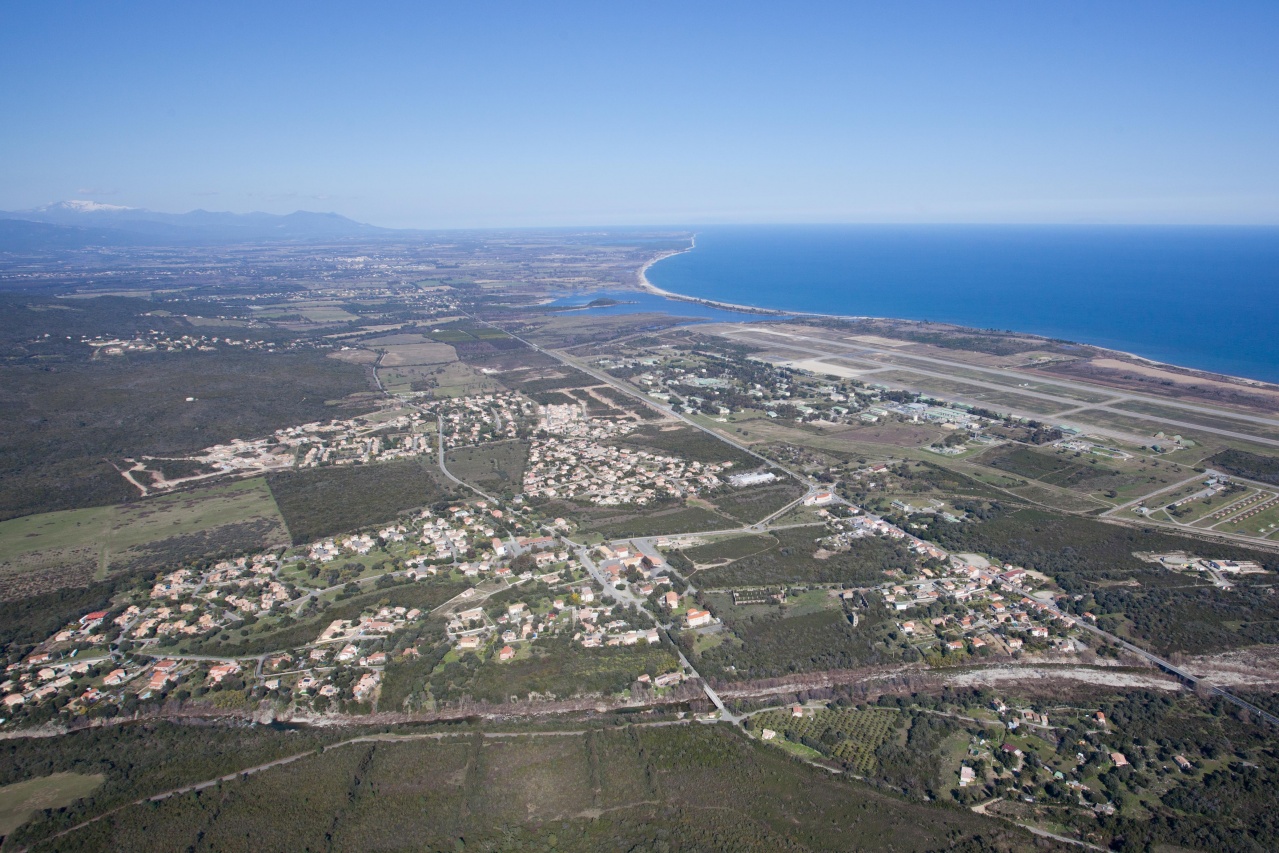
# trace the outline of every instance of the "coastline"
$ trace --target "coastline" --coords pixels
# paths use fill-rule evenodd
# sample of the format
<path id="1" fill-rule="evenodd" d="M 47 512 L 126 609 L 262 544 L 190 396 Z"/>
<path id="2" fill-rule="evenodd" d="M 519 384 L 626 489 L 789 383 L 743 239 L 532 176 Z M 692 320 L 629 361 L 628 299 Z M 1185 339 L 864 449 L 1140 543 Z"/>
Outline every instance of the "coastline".
<path id="1" fill-rule="evenodd" d="M 689 252 L 696 248 L 696 233 L 687 248 L 664 253 L 645 262 L 637 272 L 637 289 L 671 300 L 702 305 L 738 313 L 781 318 L 816 318 L 843 321 L 874 320 L 923 326 L 923 321 L 865 315 L 847 315 L 762 308 L 717 300 L 695 297 L 666 290 L 653 284 L 647 277 L 648 270 L 660 261 Z M 1053 339 L 1031 332 L 1012 332 L 1016 336 L 1039 340 L 1088 347 L 1098 352 L 1121 357 L 1144 365 L 1176 371 L 1185 375 L 1189 374 L 1222 380 L 1245 387 L 1279 390 L 1279 383 L 1275 383 L 1157 360 L 1134 353 L 1085 342 Z M 950 323 L 932 323 L 931 326 L 944 325 L 959 330 L 979 332 L 983 330 Z"/>
<path id="2" fill-rule="evenodd" d="M 664 253 L 644 263 L 637 273 L 637 283 L 639 290 L 671 300 L 706 306 L 739 313 L 781 317 L 812 316 L 836 317 L 836 315 L 826 315 L 755 307 L 720 301 L 694 297 L 665 290 L 651 283 L 647 276 L 648 269 L 662 260 L 692 251 L 696 248 L 696 233 L 690 239 L 690 245 L 686 248 Z"/>

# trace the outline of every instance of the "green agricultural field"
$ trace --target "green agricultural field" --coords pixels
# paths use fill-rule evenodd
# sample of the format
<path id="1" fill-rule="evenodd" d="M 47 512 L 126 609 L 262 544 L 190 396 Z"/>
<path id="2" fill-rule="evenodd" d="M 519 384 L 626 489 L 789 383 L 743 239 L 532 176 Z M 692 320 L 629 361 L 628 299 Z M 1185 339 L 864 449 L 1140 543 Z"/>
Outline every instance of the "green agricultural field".
<path id="1" fill-rule="evenodd" d="M 662 417 L 647 406 L 641 403 L 633 396 L 612 386 L 605 385 L 592 388 L 592 393 L 610 402 L 619 408 L 635 414 L 642 420 L 656 420 Z"/>
<path id="2" fill-rule="evenodd" d="M 685 549 L 681 552 L 685 557 L 695 563 L 714 563 L 730 560 L 735 560 L 761 552 L 774 546 L 778 540 L 771 536 L 746 535 L 717 539 L 708 543 Z"/>
<path id="3" fill-rule="evenodd" d="M 446 464 L 453 475 L 486 491 L 519 493 L 522 489 L 524 472 L 530 447 L 529 442 L 522 440 L 491 442 L 473 447 L 465 447 L 447 451 Z"/>
<path id="4" fill-rule="evenodd" d="M 1111 502 L 1098 499 L 1063 488 L 1050 486 L 1039 483 L 1029 483 L 1021 486 L 1010 487 L 1007 491 L 1014 496 L 1054 509 L 1078 513 L 1103 511 L 1111 507 Z"/>
<path id="5" fill-rule="evenodd" d="M 408 385 L 408 390 L 427 393 L 432 398 L 453 398 L 494 392 L 501 387 L 496 380 L 461 362 L 454 362 L 442 365 L 410 366 L 387 371 L 392 375 L 401 377 Z"/>
<path id="6" fill-rule="evenodd" d="M 625 412 L 596 397 L 592 392 L 596 389 L 575 388 L 567 391 L 574 401 L 585 405 L 588 416 L 594 418 L 607 418 L 614 419 L 623 417 Z"/>
<path id="7" fill-rule="evenodd" d="M 541 655 L 535 645 L 531 655 L 506 662 L 489 661 L 476 672 L 471 688 L 475 698 L 499 703 L 513 696 L 524 698 L 533 693 L 563 697 L 595 693 L 607 695 L 621 692 L 631 685 L 639 674 L 647 673 L 652 676 L 677 670 L 680 664 L 669 647 L 645 646 L 587 649 L 575 644 L 564 644 L 564 648 L 553 648 L 549 654 Z"/>
<path id="8" fill-rule="evenodd" d="M 384 347 L 385 353 L 380 364 L 387 367 L 394 367 L 406 365 L 432 365 L 456 361 L 457 357 L 453 348 L 445 344 L 430 342 L 407 344 Z"/>
<path id="9" fill-rule="evenodd" d="M 563 392 L 557 391 L 542 391 L 527 395 L 540 405 L 572 405 L 578 402 L 575 398 Z"/>
<path id="10" fill-rule="evenodd" d="M 762 464 L 757 458 L 692 427 L 682 426 L 662 426 L 650 425 L 638 429 L 615 441 L 616 445 L 655 452 L 662 452 L 688 460 L 706 463 L 721 462 L 732 462 L 735 469 L 750 470 Z"/>
<path id="11" fill-rule="evenodd" d="M 336 305 L 317 305 L 313 307 L 303 307 L 295 311 L 307 320 L 316 323 L 344 323 L 359 320 L 359 315 L 350 312 Z"/>
<path id="12" fill-rule="evenodd" d="M 270 488 L 295 544 L 307 542 L 327 536 L 393 520 L 401 512 L 448 499 L 455 492 L 451 484 L 444 484 L 442 475 L 430 464 L 409 460 L 365 465 L 325 467 L 276 473 L 268 477 Z"/>
<path id="13" fill-rule="evenodd" d="M 793 616 L 784 608 L 762 606 L 728 607 L 712 605 L 712 611 L 740 642 L 723 642 L 711 648 L 699 649 L 692 644 L 694 632 L 680 634 L 680 643 L 704 677 L 730 681 L 777 677 L 804 672 L 900 663 L 903 650 L 885 643 L 891 623 L 881 606 L 856 611 L 857 625 L 852 624 L 854 614 L 846 611 L 832 598 L 832 606 L 819 609 L 800 607 Z"/>
<path id="14" fill-rule="evenodd" d="M 738 559 L 727 565 L 696 572 L 696 585 L 706 589 L 723 589 L 745 586 L 778 585 L 796 583 L 843 583 L 861 586 L 873 585 L 884 581 L 884 570 L 903 568 L 913 562 L 904 547 L 890 540 L 873 537 L 855 540 L 849 550 L 817 557 L 819 546 L 815 540 L 824 534 L 821 526 L 777 530 L 775 544 L 764 550 Z"/>
<path id="15" fill-rule="evenodd" d="M 793 739 L 806 744 L 810 742 L 822 746 L 828 754 L 846 764 L 857 773 L 864 776 L 872 774 L 876 768 L 876 752 L 893 734 L 895 729 L 905 721 L 905 716 L 894 710 L 873 708 L 865 710 L 809 710 L 800 718 L 795 718 L 789 709 L 769 711 L 750 717 L 747 727 L 758 736 L 765 727 L 779 733 L 783 739 Z"/>
<path id="16" fill-rule="evenodd" d="M 619 512 L 617 507 L 598 508 L 597 512 L 583 513 L 578 511 L 577 520 L 582 530 L 600 533 L 605 539 L 613 539 L 678 534 L 735 528 L 739 523 L 699 506 L 678 505 L 650 508 L 637 507 Z"/>
<path id="17" fill-rule="evenodd" d="M 0 838 L 6 837 L 38 811 L 60 809 L 90 794 L 101 785 L 105 777 L 101 774 L 88 775 L 68 772 L 60 772 L 43 777 L 15 783 L 0 787 Z"/>
<path id="18" fill-rule="evenodd" d="M 119 571 L 155 568 L 187 559 L 242 552 L 285 544 L 288 539 L 283 520 L 263 477 L 196 488 L 190 491 L 153 497 L 130 504 L 46 513 L 0 522 L 0 598 L 13 598 L 31 592 L 81 585 Z"/>
<path id="19" fill-rule="evenodd" d="M 463 342 L 477 340 L 473 336 L 459 329 L 441 329 L 443 330 L 433 332 L 428 336 L 434 341 L 446 343 Z"/>
<path id="20" fill-rule="evenodd" d="M 934 458 L 912 463 L 905 467 L 900 466 L 893 468 L 893 475 L 904 481 L 900 490 L 913 496 L 944 498 L 962 497 L 991 500 L 997 500 L 1006 496 L 1001 489 L 1024 484 L 1023 480 L 995 473 L 984 467 L 951 458 Z M 891 486 L 895 491 L 899 487 Z"/>
<path id="21" fill-rule="evenodd" d="M 730 437 L 745 441 L 754 449 L 767 455 L 775 445 L 792 445 L 814 450 L 850 464 L 857 460 L 880 462 L 908 460 L 937 465 L 945 464 L 956 469 L 963 458 L 945 457 L 924 449 L 944 437 L 942 429 L 926 425 L 895 422 L 864 425 L 829 433 L 819 433 L 793 428 L 778 419 L 750 421 L 743 425 L 742 433 L 726 432 Z"/>
<path id="22" fill-rule="evenodd" d="M 528 371 L 519 370 L 501 374 L 497 378 L 509 389 L 531 395 L 546 391 L 584 388 L 598 384 L 598 380 L 588 374 L 570 367 L 560 366 L 548 370 Z"/>
<path id="23" fill-rule="evenodd" d="M 745 524 L 757 522 L 778 511 L 805 495 L 806 487 L 784 475 L 782 481 L 758 486 L 752 486 L 739 489 L 731 486 L 723 487 L 709 496 L 718 512 Z"/>
<path id="24" fill-rule="evenodd" d="M 985 454 L 979 461 L 987 465 L 1027 479 L 1040 480 L 1046 484 L 1089 491 L 1097 491 L 1098 481 L 1109 481 L 1123 478 L 1119 471 L 1103 466 L 1096 458 L 1075 460 L 1069 455 L 1051 451 L 1044 451 L 1014 446 L 1004 446 Z"/>

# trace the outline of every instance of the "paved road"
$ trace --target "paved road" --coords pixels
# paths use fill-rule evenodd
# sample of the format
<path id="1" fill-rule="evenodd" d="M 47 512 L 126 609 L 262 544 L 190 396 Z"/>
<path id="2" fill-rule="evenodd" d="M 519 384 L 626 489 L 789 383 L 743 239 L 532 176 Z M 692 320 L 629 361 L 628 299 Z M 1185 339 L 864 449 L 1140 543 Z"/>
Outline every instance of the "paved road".
<path id="1" fill-rule="evenodd" d="M 454 476 L 446 467 L 442 416 L 437 415 L 438 430 L 437 435 L 437 446 L 439 467 L 443 475 L 451 481 L 478 494 L 490 502 L 499 503 L 496 499 L 474 486 Z"/>
<path id="2" fill-rule="evenodd" d="M 1201 474 L 1197 473 L 1190 477 L 1166 487 L 1137 498 L 1120 505 L 1115 506 L 1100 514 L 1104 516 L 1110 516 L 1143 503 L 1158 495 L 1178 490 L 1196 481 L 1214 476 L 1215 472 L 1207 471 Z"/>
<path id="3" fill-rule="evenodd" d="M 637 607 L 643 607 L 644 598 L 635 595 L 628 584 L 621 590 L 617 589 L 615 583 L 605 576 L 591 557 L 587 546 L 574 542 L 565 538 L 574 547 L 578 558 L 591 576 L 603 589 L 606 596 L 615 600 L 624 605 L 633 605 Z"/>
<path id="4" fill-rule="evenodd" d="M 544 348 L 518 336 L 490 322 L 468 315 L 475 321 L 500 331 L 536 351 L 583 372 L 637 400 L 648 407 L 681 421 L 757 459 L 764 464 L 782 471 L 810 488 L 816 485 L 806 477 L 793 471 L 781 464 L 768 458 L 718 431 L 705 426 L 669 406 L 658 403 L 627 384 L 559 352 Z"/>
<path id="5" fill-rule="evenodd" d="M 579 559 L 588 572 L 604 590 L 604 595 L 622 604 L 642 607 L 643 599 L 633 594 L 628 584 L 624 590 L 618 590 L 610 580 L 606 578 L 591 558 L 587 547 L 568 540 L 573 546 Z M 701 675 L 676 645 L 676 652 L 681 664 L 687 673 L 699 680 L 706 695 L 720 712 L 722 720 L 740 726 L 745 717 L 732 714 L 727 708 L 720 697 Z M 669 624 L 659 626 L 669 632 L 673 627 Z"/>

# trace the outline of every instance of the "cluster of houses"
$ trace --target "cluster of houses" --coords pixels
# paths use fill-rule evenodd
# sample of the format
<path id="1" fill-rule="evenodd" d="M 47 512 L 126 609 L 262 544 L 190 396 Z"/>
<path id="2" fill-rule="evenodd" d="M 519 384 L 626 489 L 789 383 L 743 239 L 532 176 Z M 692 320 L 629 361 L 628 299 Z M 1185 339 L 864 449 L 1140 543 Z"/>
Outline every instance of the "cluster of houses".
<path id="1" fill-rule="evenodd" d="M 155 330 L 149 330 L 128 339 L 105 336 L 81 336 L 80 342 L 93 348 L 96 355 L 111 356 L 157 352 L 212 352 L 221 347 L 231 347 L 248 351 L 279 352 L 301 349 L 312 349 L 322 345 L 302 340 L 280 342 L 193 334 L 177 335 Z"/>
<path id="2" fill-rule="evenodd" d="M 236 439 L 206 448 L 179 460 L 201 466 L 197 473 L 169 478 L 163 474 L 164 457 L 142 457 L 130 471 L 131 475 L 150 474 L 152 481 L 147 487 L 163 491 L 203 480 L 230 474 L 249 475 L 293 468 L 309 468 L 327 465 L 362 464 L 431 455 L 434 451 L 434 427 L 420 411 L 386 418 L 377 416 L 309 423 L 277 430 L 272 435 L 254 439 Z"/>
<path id="3" fill-rule="evenodd" d="M 423 612 L 415 607 L 411 609 L 401 606 L 379 608 L 376 613 L 363 615 L 353 620 L 341 619 L 335 620 L 326 627 L 317 638 L 315 642 L 317 646 L 327 644 L 346 643 L 336 656 L 338 661 L 347 662 L 356 658 L 359 651 L 358 642 L 370 638 L 381 638 L 402 629 L 409 623 L 421 618 Z"/>
<path id="4" fill-rule="evenodd" d="M 220 685 L 229 674 L 240 674 L 239 665 L 215 664 L 208 677 L 189 678 L 191 667 L 182 662 L 157 667 L 144 662 L 169 647 L 169 640 L 205 637 L 306 602 L 305 586 L 330 582 L 305 578 L 306 560 L 323 564 L 344 556 L 357 558 L 398 542 L 398 552 L 414 553 L 406 525 L 391 525 L 373 534 L 347 535 L 299 546 L 289 557 L 267 552 L 221 561 L 203 569 L 181 568 L 164 574 L 109 610 L 92 612 L 60 629 L 38 646 L 30 661 L 17 664 L 20 674 L 6 692 L 16 696 L 5 700 L 9 708 L 39 703 L 76 687 L 78 677 L 90 684 L 95 702 L 105 696 L 108 688 L 128 686 L 127 692 L 144 699 L 170 688 L 181 678 L 205 686 Z M 392 607 L 349 621 L 334 622 L 302 655 L 311 665 L 369 663 L 360 643 L 377 642 L 421 616 L 420 611 Z M 494 519 L 486 505 L 453 507 L 449 521 L 428 529 L 435 536 L 458 529 L 487 549 L 484 560 L 494 560 L 487 535 L 495 532 L 484 521 Z M 122 654 L 115 647 L 126 640 L 134 647 Z M 458 554 L 465 554 L 470 545 L 460 540 Z M 325 608 L 325 599 L 316 599 L 311 606 Z M 97 671 L 106 665 L 112 669 L 108 674 Z"/>
<path id="5" fill-rule="evenodd" d="M 997 653 L 1009 653 L 1021 650 L 1028 641 L 1052 646 L 1062 653 L 1078 652 L 1081 648 L 1069 635 L 1077 623 L 1076 617 L 1061 612 L 1050 604 L 1030 598 L 1010 589 L 1023 589 L 1031 581 L 1025 569 L 1008 565 L 1000 569 L 977 567 L 953 556 L 942 570 L 920 569 L 921 577 L 884 584 L 879 590 L 887 608 L 895 613 L 903 613 L 937 604 L 962 606 L 962 611 L 898 622 L 898 630 L 920 650 L 938 647 L 948 652 L 962 652 L 988 648 Z"/>
<path id="6" fill-rule="evenodd" d="M 341 422 L 342 428 L 330 431 L 331 435 L 304 434 L 297 436 L 278 436 L 282 442 L 291 446 L 300 468 L 318 467 L 322 465 L 363 464 L 429 456 L 435 451 L 434 431 L 425 422 L 421 413 L 415 412 L 408 415 L 401 415 L 387 421 L 354 428 L 347 422 Z"/>
<path id="7" fill-rule="evenodd" d="M 1116 804 L 1104 800 L 1086 781 L 1108 767 L 1116 769 L 1132 766 L 1129 755 L 1112 745 L 1123 734 L 1112 729 L 1103 711 L 1090 712 L 1068 707 L 1059 709 L 1067 719 L 1050 721 L 1049 714 L 1026 707 L 1012 707 L 996 697 L 989 706 L 1009 733 L 1005 737 L 992 739 L 974 734 L 958 771 L 959 788 L 982 785 L 996 779 L 1014 780 L 1025 802 L 1034 802 L 1037 798 L 1031 795 L 1036 786 L 1055 782 L 1072 793 L 1078 806 L 1098 814 L 1115 814 Z M 1077 724 L 1082 724 L 1086 733 L 1072 742 L 1069 750 L 1054 749 L 1046 756 L 1041 744 L 1056 745 L 1065 732 L 1078 729 Z M 1173 754 L 1171 763 L 1159 768 L 1165 772 L 1193 773 L 1196 765 L 1183 754 Z M 1162 761 L 1150 747 L 1132 743 L 1132 748 L 1144 753 L 1147 768 Z M 1029 752 L 1038 754 L 1039 761 L 1027 761 Z"/>
<path id="8" fill-rule="evenodd" d="M 82 711 L 108 698 L 120 703 L 129 694 L 142 701 L 167 692 L 182 683 L 200 691 L 226 687 L 232 677 L 239 678 L 236 689 L 248 681 L 270 691 L 288 690 L 304 704 L 316 696 L 339 697 L 365 703 L 374 701 L 388 654 L 381 648 L 389 636 L 423 618 L 422 611 L 412 608 L 386 606 L 349 620 L 334 620 L 306 647 L 265 657 L 260 672 L 254 672 L 254 661 L 155 657 L 144 654 L 121 656 L 98 651 L 80 657 L 78 648 L 64 654 L 54 650 L 37 652 L 9 667 L 0 691 L 4 708 L 11 712 L 23 706 L 37 704 L 70 690 L 69 709 Z M 85 615 L 74 628 L 82 634 L 99 630 L 108 614 L 103 611 Z M 333 676 L 340 670 L 355 672 L 344 689 L 335 685 Z M 418 654 L 411 646 L 402 654 Z"/>
<path id="9" fill-rule="evenodd" d="M 681 498 L 716 488 L 723 484 L 719 476 L 731 463 L 702 463 L 642 450 L 618 447 L 605 442 L 632 429 L 629 424 L 588 418 L 581 405 L 545 405 L 539 408 L 539 429 L 555 438 L 536 441 L 531 449 L 523 483 L 525 495 L 581 499 L 601 506 L 626 505 L 644 505 L 663 497 Z"/>
<path id="10" fill-rule="evenodd" d="M 473 576 L 491 571 L 495 560 L 508 556 L 508 547 L 499 536 L 502 531 L 496 526 L 505 519 L 505 511 L 488 506 L 488 501 L 478 501 L 471 505 L 457 505 L 448 507 L 444 513 L 437 513 L 429 509 L 423 510 L 419 518 L 422 525 L 420 541 L 426 553 L 408 562 L 414 577 L 433 574 L 437 571 L 432 564 L 468 560 L 468 554 L 475 553 L 474 561 L 460 566 L 466 575 Z"/>
<path id="11" fill-rule="evenodd" d="M 200 636 L 215 632 L 231 622 L 273 610 L 295 599 L 299 593 L 292 584 L 281 581 L 278 575 L 279 563 L 274 554 L 265 553 L 219 562 L 203 573 L 187 569 L 180 569 L 162 576 L 151 586 L 146 605 L 132 604 L 113 620 L 123 636 L 138 640 L 159 636 Z"/>
<path id="12" fill-rule="evenodd" d="M 493 617 L 481 605 L 456 612 L 448 625 L 449 634 L 458 652 L 481 651 L 501 643 L 498 660 L 507 660 L 515 656 L 518 644 L 547 636 L 567 635 L 586 648 L 633 645 L 641 642 L 656 644 L 660 639 L 656 628 L 633 628 L 623 607 L 602 603 L 591 585 L 573 586 L 571 582 L 562 582 L 563 596 L 555 598 L 548 607 L 538 608 L 528 601 L 509 602 L 502 611 Z"/>
<path id="13" fill-rule="evenodd" d="M 499 662 L 517 656 L 519 644 L 546 636 L 567 635 L 586 648 L 635 645 L 641 643 L 657 644 L 661 640 L 656 627 L 638 627 L 633 624 L 634 616 L 620 606 L 602 601 L 594 584 L 579 582 L 580 566 L 566 552 L 557 550 L 559 541 L 553 537 L 520 540 L 518 545 L 557 570 L 540 575 L 521 575 L 517 582 L 535 579 L 561 593 L 547 604 L 542 597 L 509 602 L 502 612 L 493 614 L 480 605 L 456 612 L 447 627 L 458 652 L 496 650 Z M 600 571 L 611 583 L 638 576 L 637 592 L 648 595 L 670 580 L 664 576 L 667 566 L 659 559 L 643 554 L 632 546 L 603 544 L 596 549 Z"/>
<path id="14" fill-rule="evenodd" d="M 588 606 L 577 608 L 572 615 L 577 628 L 573 637 L 585 647 L 616 646 L 634 645 L 641 642 L 655 645 L 661 641 L 656 627 L 637 628 L 632 625 L 621 607 L 602 605 L 597 607 Z"/>
<path id="15" fill-rule="evenodd" d="M 10 712 L 29 703 L 33 704 L 52 698 L 81 678 L 88 676 L 99 662 L 91 658 L 78 659 L 75 653 L 64 656 L 42 650 L 32 654 L 25 659 L 8 665 L 0 689 L 4 709 Z M 63 630 L 59 635 L 75 634 L 92 642 L 101 642 L 104 637 L 98 633 L 107 614 L 104 610 L 88 614 L 77 623 Z"/>
<path id="16" fill-rule="evenodd" d="M 370 553 L 379 545 L 379 540 L 390 541 L 403 541 L 403 532 L 395 527 L 384 529 L 377 538 L 367 534 L 350 535 L 317 541 L 306 546 L 308 559 L 318 563 L 328 563 L 344 555 L 355 555 L 362 556 Z"/>
<path id="17" fill-rule="evenodd" d="M 443 441 L 446 449 L 479 444 L 488 441 L 500 441 L 519 437 L 521 424 L 529 423 L 534 415 L 534 404 L 519 394 L 506 392 L 447 399 L 428 404 L 424 408 L 437 414 L 442 425 Z"/>

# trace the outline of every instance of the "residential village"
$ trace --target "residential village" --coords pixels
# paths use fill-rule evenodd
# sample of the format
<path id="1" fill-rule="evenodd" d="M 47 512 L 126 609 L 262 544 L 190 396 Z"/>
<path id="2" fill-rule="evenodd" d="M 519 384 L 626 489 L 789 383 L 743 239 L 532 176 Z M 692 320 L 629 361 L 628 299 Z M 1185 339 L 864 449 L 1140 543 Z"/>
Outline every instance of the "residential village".
<path id="1" fill-rule="evenodd" d="M 126 339 L 106 336 L 81 336 L 80 342 L 93 348 L 95 356 L 122 356 L 128 354 L 191 352 L 211 352 L 223 347 L 263 353 L 287 352 L 293 350 L 327 348 L 333 346 L 300 340 L 278 342 L 259 339 L 189 334 L 179 335 L 153 330 Z M 34 340 L 30 343 L 38 343 L 48 338 L 47 334 Z"/>
<path id="2" fill-rule="evenodd" d="M 514 439 L 527 433 L 529 424 L 536 414 L 536 405 L 523 396 L 512 392 L 505 392 L 454 398 L 423 404 L 424 411 L 437 415 L 441 426 L 445 450 L 465 446 L 473 446 L 484 442 Z"/>
<path id="3" fill-rule="evenodd" d="M 95 707 L 135 708 L 182 690 L 183 695 L 242 698 L 246 689 L 286 705 L 292 713 L 315 713 L 342 708 L 352 712 L 376 708 L 383 671 L 398 658 L 420 657 L 430 646 L 427 621 L 436 618 L 455 657 L 472 652 L 498 665 L 526 653 L 537 639 L 563 636 L 584 649 L 661 643 L 654 616 L 614 601 L 592 574 L 613 585 L 632 577 L 641 596 L 671 582 L 660 556 L 615 543 L 598 545 L 584 566 L 575 545 L 561 534 L 568 524 L 561 518 L 548 522 L 544 534 L 520 537 L 508 532 L 512 515 L 483 499 L 421 512 L 414 522 L 218 562 L 204 569 L 182 568 L 165 574 L 104 610 L 92 612 L 55 633 L 24 659 L 8 664 L 0 690 L 7 717 L 16 718 L 34 713 L 93 714 Z M 355 594 L 402 584 L 455 584 L 461 591 L 431 611 L 407 606 L 368 606 L 356 616 L 323 620 L 324 614 Z M 324 627 L 302 645 L 231 658 L 217 656 L 218 644 L 318 618 Z M 651 688 L 671 687 L 685 679 L 684 671 L 635 675 Z"/>
<path id="4" fill-rule="evenodd" d="M 524 478 L 524 491 L 526 495 L 579 499 L 603 506 L 631 505 L 642 506 L 662 497 L 682 498 L 719 487 L 722 483 L 718 475 L 729 468 L 731 463 L 706 464 L 648 451 L 616 447 L 603 441 L 629 432 L 631 424 L 588 418 L 580 405 L 548 405 L 539 407 L 538 433 L 554 437 L 535 441 Z"/>
<path id="5" fill-rule="evenodd" d="M 420 411 L 403 412 L 392 407 L 360 418 L 310 423 L 278 430 L 268 437 L 256 439 L 237 439 L 207 448 L 190 456 L 172 459 L 141 457 L 125 473 L 126 479 L 148 491 L 165 491 L 222 476 L 253 476 L 280 470 L 336 465 L 368 464 L 407 458 L 429 458 L 436 453 L 435 422 Z M 185 464 L 193 469 L 174 476 L 166 475 L 165 462 Z M 139 483 L 138 476 L 147 478 Z"/>
<path id="6" fill-rule="evenodd" d="M 167 480 L 158 460 L 142 459 L 132 474 L 150 470 L 159 489 L 207 477 L 300 467 L 365 464 L 517 439 L 530 442 L 520 495 L 505 504 L 478 498 L 426 509 L 392 524 L 265 553 L 176 568 L 57 631 L 25 658 L 9 662 L 0 689 L 5 715 L 14 722 L 135 710 L 171 697 L 206 697 L 230 710 L 266 698 L 284 715 L 390 710 L 380 701 L 388 667 L 425 660 L 431 676 L 464 662 L 476 667 L 513 666 L 554 649 L 641 649 L 670 643 L 668 631 L 714 637 L 730 630 L 713 607 L 699 605 L 688 578 L 679 576 L 662 553 L 686 544 L 690 536 L 589 542 L 575 535 L 571 520 L 540 517 L 526 497 L 631 508 L 730 488 L 743 491 L 776 481 L 773 471 L 731 471 L 732 463 L 705 463 L 616 443 L 638 425 L 630 420 L 590 417 L 586 403 L 539 404 L 518 393 L 489 393 L 448 399 L 400 401 L 371 416 L 289 427 L 262 439 L 229 441 L 188 458 L 201 472 Z M 1080 655 L 1096 648 L 1079 626 L 1094 616 L 1069 612 L 1071 601 L 1046 577 L 1014 565 L 992 565 L 978 554 L 949 554 L 899 525 L 849 504 L 834 491 L 811 491 L 794 502 L 807 513 L 814 548 L 834 553 L 867 536 L 899 541 L 912 554 L 912 565 L 864 588 L 832 588 L 851 614 L 882 607 L 892 619 L 892 638 L 931 664 L 958 664 L 969 656 Z M 964 440 L 939 444 L 942 450 L 990 441 L 987 416 L 846 382 L 832 383 L 768 364 L 706 356 L 690 365 L 687 359 L 611 360 L 601 366 L 630 376 L 657 400 L 723 418 L 746 405 L 823 421 L 868 422 L 887 417 L 941 424 Z M 958 782 L 962 787 L 984 774 L 1018 773 L 1022 759 L 975 740 Z M 414 606 L 371 601 L 352 612 L 348 600 L 404 585 L 449 591 L 439 602 Z M 1172 571 L 1201 571 L 1221 580 L 1254 567 L 1180 555 L 1152 556 Z M 629 673 L 635 685 L 660 692 L 700 676 L 686 661 L 661 671 Z M 731 590 L 735 606 L 786 602 L 788 588 Z M 998 708 L 1008 732 L 1048 727 L 1043 715 Z M 934 512 L 950 523 L 964 523 L 962 512 L 897 502 L 902 513 Z M 849 475 L 872 486 L 886 465 L 873 464 Z M 253 651 L 228 657 L 218 653 L 238 645 Z M 307 637 L 289 629 L 311 625 Z"/>

